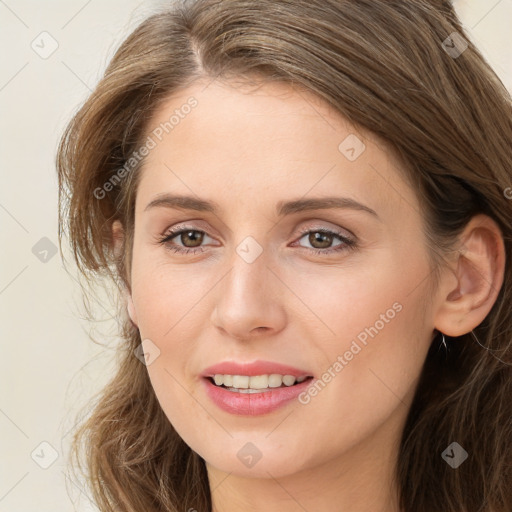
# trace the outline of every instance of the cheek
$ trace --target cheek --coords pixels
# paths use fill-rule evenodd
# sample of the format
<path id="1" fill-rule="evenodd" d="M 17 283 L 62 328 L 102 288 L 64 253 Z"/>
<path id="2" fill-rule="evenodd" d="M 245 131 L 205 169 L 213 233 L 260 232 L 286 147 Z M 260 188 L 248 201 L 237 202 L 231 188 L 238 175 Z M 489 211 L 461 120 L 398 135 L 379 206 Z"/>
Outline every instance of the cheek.
<path id="1" fill-rule="evenodd" d="M 190 414 L 193 390 L 190 382 L 191 376 L 195 376 L 197 368 L 192 369 L 193 364 L 201 350 L 199 343 L 209 316 L 204 309 L 206 304 L 205 295 L 218 278 L 216 273 L 208 272 L 199 273 L 189 265 L 172 265 L 161 262 L 162 257 L 153 258 L 149 252 L 145 254 L 134 255 L 132 294 L 137 313 L 138 326 L 142 340 L 148 339 L 157 346 L 159 355 L 147 369 L 155 392 L 167 415 L 177 430 L 180 425 L 191 421 Z"/>
<path id="2" fill-rule="evenodd" d="M 201 299 L 207 289 L 206 279 L 195 279 L 192 272 L 184 266 L 180 267 L 163 265 L 155 266 L 154 262 L 139 260 L 139 267 L 134 267 L 134 274 L 137 274 L 138 282 L 131 288 L 137 311 L 138 325 L 142 340 L 149 339 L 158 347 L 159 355 L 147 368 L 153 389 L 167 417 L 181 437 L 187 442 L 196 445 L 198 433 L 194 433 L 198 426 L 197 418 L 201 417 L 200 427 L 210 423 L 212 416 L 206 413 L 193 398 L 196 391 L 197 382 L 191 383 L 192 364 L 201 348 L 197 345 L 202 331 L 198 326 L 204 324 L 205 317 L 201 313 Z"/>
<path id="3" fill-rule="evenodd" d="M 426 278 L 430 271 L 422 253 L 413 254 L 411 250 L 383 254 L 362 263 L 358 261 L 352 265 L 319 268 L 309 272 L 287 272 L 284 279 L 293 293 L 286 292 L 280 304 L 283 308 L 290 309 L 289 322 L 298 322 L 305 331 L 304 337 L 309 344 L 314 344 L 330 357 L 330 361 L 323 358 L 325 363 L 333 362 L 339 354 L 349 350 L 353 340 L 357 339 L 363 347 L 370 347 L 370 341 L 375 340 L 368 352 L 376 352 L 380 358 L 384 350 L 392 350 L 409 347 L 412 333 L 425 332 L 423 324 L 429 313 L 424 307 Z M 303 346 L 305 351 L 309 351 L 309 346 Z"/>
<path id="4" fill-rule="evenodd" d="M 167 264 L 160 254 L 154 259 L 148 251 L 147 255 L 134 256 L 134 263 L 132 273 L 132 296 L 136 309 L 139 328 L 143 337 L 162 339 L 169 337 L 176 330 L 180 329 L 180 319 L 188 320 L 188 315 L 194 315 L 195 310 L 201 307 L 200 302 L 205 293 L 213 284 L 210 273 L 206 272 L 199 272 L 190 265 Z"/>
<path id="5" fill-rule="evenodd" d="M 429 269 L 425 260 L 410 253 L 411 259 L 408 265 L 397 255 L 369 266 L 364 272 L 340 272 L 338 278 L 316 274 L 310 281 L 296 277 L 290 286 L 314 312 L 316 319 L 308 311 L 300 323 L 308 343 L 300 348 L 319 364 L 320 372 L 318 385 L 311 389 L 301 399 L 308 415 L 332 418 L 324 428 L 327 437 L 342 439 L 355 438 L 380 424 L 396 408 L 407 404 L 421 371 L 430 343 L 428 319 L 431 313 L 425 305 Z M 313 320 L 319 327 L 314 333 L 311 327 Z"/>
<path id="6" fill-rule="evenodd" d="M 358 315 L 358 319 L 349 321 L 354 335 L 342 336 L 337 345 L 328 348 L 330 361 L 317 381 L 300 400 L 304 410 L 298 414 L 306 418 L 326 418 L 325 423 L 317 431 L 316 439 L 330 439 L 329 443 L 318 441 L 311 449 L 310 458 L 328 458 L 330 453 L 341 453 L 349 447 L 369 438 L 387 425 L 389 431 L 401 432 L 413 398 L 414 392 L 429 346 L 418 334 L 422 326 L 413 300 L 401 300 L 400 308 L 387 310 L 388 302 L 369 304 L 371 310 Z M 382 311 L 387 320 L 374 321 Z M 386 311 L 393 311 L 394 315 Z"/>

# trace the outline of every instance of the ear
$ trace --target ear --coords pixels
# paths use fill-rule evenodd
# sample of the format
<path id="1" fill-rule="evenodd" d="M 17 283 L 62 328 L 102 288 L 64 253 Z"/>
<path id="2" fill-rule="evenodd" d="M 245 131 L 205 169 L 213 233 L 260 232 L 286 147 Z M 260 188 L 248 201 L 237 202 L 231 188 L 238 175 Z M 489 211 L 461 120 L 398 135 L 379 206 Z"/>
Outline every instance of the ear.
<path id="1" fill-rule="evenodd" d="M 122 224 L 119 220 L 115 220 L 112 225 L 112 246 L 114 254 L 116 258 L 120 256 L 123 249 L 124 231 Z M 125 286 L 123 291 L 123 295 L 126 303 L 128 314 L 134 326 L 138 328 L 137 319 L 135 308 L 129 289 Z"/>
<path id="2" fill-rule="evenodd" d="M 112 248 L 115 258 L 120 257 L 122 249 L 124 237 L 124 230 L 121 221 L 115 220 L 112 225 Z"/>
<path id="3" fill-rule="evenodd" d="M 495 302 L 504 280 L 505 262 L 505 251 L 502 233 L 496 222 L 486 215 L 480 214 L 472 218 L 460 236 L 461 248 L 451 268 L 451 274 L 443 278 L 439 288 L 440 292 L 439 299 L 440 303 L 437 309 L 435 319 L 435 328 L 445 334 L 452 337 L 460 336 L 469 332 L 480 324 L 488 314 Z"/>

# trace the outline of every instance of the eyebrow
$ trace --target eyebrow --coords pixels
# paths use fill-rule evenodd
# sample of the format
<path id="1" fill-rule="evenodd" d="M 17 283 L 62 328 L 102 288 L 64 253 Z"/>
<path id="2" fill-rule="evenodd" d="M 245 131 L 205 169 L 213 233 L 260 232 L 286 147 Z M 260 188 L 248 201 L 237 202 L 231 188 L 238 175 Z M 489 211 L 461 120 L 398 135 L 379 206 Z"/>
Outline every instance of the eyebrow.
<path id="1" fill-rule="evenodd" d="M 324 197 L 320 198 L 301 199 L 290 201 L 279 201 L 276 206 L 276 212 L 280 217 L 296 213 L 313 210 L 336 209 L 351 209 L 366 212 L 380 220 L 378 215 L 375 210 L 351 198 L 343 197 Z M 165 194 L 161 194 L 154 199 L 145 207 L 144 211 L 159 207 L 184 209 L 205 212 L 215 213 L 220 210 L 219 204 L 214 201 L 200 199 L 192 196 Z"/>

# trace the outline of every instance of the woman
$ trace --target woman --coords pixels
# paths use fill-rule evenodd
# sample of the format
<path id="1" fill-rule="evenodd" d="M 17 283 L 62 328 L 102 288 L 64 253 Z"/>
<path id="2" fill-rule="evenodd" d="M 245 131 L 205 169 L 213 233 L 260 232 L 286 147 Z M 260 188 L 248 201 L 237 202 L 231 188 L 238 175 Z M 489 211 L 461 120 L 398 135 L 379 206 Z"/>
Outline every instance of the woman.
<path id="1" fill-rule="evenodd" d="M 119 369 L 75 439 L 76 456 L 83 459 L 95 499 L 101 511 L 252 511 L 339 510 L 397 512 L 503 512 L 512 510 L 511 246 L 512 124 L 510 95 L 466 35 L 450 4 L 442 1 L 308 0 L 202 0 L 183 2 L 144 21 L 120 47 L 95 90 L 67 128 L 57 155 L 61 194 L 60 231 L 69 235 L 76 261 L 87 277 L 108 275 L 118 284 L 124 325 Z"/>

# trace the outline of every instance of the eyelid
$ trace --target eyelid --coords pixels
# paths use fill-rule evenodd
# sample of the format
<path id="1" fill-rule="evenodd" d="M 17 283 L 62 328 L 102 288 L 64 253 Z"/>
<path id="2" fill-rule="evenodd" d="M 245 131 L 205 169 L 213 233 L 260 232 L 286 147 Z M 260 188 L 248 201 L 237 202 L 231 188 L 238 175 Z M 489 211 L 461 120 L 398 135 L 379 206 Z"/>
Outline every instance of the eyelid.
<path id="1" fill-rule="evenodd" d="M 313 225 L 310 224 L 300 228 L 299 233 L 302 234 L 307 233 L 311 231 L 316 231 L 334 233 L 340 236 L 356 240 L 357 238 L 351 231 L 345 228 L 335 227 L 327 227 L 324 225 L 313 224 Z"/>
<path id="2" fill-rule="evenodd" d="M 312 224 L 314 225 L 308 224 L 308 225 L 301 227 L 298 232 L 299 235 L 303 235 L 306 233 L 313 231 L 327 232 L 335 234 L 339 236 L 352 239 L 355 241 L 357 238 L 351 231 L 345 228 L 333 227 L 327 227 L 324 225 Z M 190 224 L 197 221 L 191 220 L 191 221 L 179 223 L 165 230 L 159 238 L 166 237 L 166 238 L 170 235 L 178 236 L 182 231 L 186 231 L 188 230 L 201 232 L 211 237 L 212 237 L 208 230 L 197 227 Z"/>
<path id="3" fill-rule="evenodd" d="M 326 257 L 339 254 L 344 253 L 358 249 L 358 239 L 349 231 L 339 227 L 333 228 L 328 228 L 324 226 L 313 226 L 309 225 L 301 228 L 299 232 L 299 236 L 293 243 L 292 247 L 297 246 L 300 250 Z M 189 231 L 195 231 L 212 238 L 206 230 L 199 229 L 186 223 L 174 225 L 171 229 L 166 230 L 166 234 L 159 238 L 158 243 L 166 247 L 167 250 L 172 251 L 183 256 L 187 256 L 205 252 L 207 249 L 202 245 L 190 248 L 177 244 L 171 243 L 172 239 L 178 237 L 183 233 Z M 341 243 L 337 246 L 319 249 L 312 247 L 304 247 L 299 242 L 305 235 L 313 232 L 317 232 L 327 234 L 339 239 Z M 342 230 L 350 234 L 343 234 Z"/>

